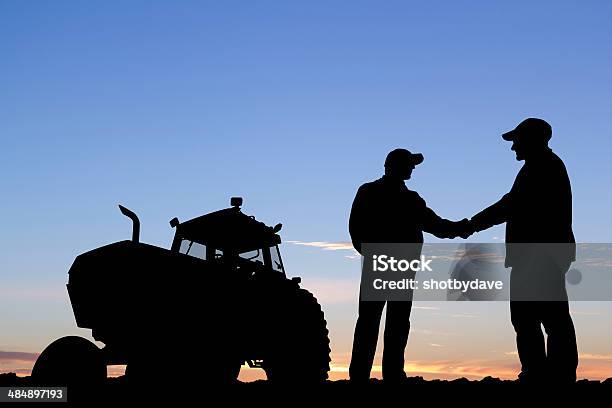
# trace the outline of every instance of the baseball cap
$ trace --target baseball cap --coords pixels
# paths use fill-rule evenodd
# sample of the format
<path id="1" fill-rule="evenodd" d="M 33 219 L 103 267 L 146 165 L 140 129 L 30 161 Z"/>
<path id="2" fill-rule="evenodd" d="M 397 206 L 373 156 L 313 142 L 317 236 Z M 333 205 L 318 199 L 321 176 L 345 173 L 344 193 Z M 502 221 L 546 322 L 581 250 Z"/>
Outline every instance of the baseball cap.
<path id="1" fill-rule="evenodd" d="M 536 118 L 527 118 L 517 125 L 516 128 L 508 132 L 502 134 L 502 139 L 509 141 L 513 141 L 520 137 L 529 136 L 527 137 L 541 139 L 542 141 L 547 142 L 552 138 L 552 128 L 546 121 Z"/>
<path id="2" fill-rule="evenodd" d="M 420 153 L 413 153 L 408 150 L 399 148 L 391 151 L 387 156 L 385 162 L 385 166 L 390 166 L 406 164 L 411 164 L 416 166 L 424 161 L 424 156 Z"/>

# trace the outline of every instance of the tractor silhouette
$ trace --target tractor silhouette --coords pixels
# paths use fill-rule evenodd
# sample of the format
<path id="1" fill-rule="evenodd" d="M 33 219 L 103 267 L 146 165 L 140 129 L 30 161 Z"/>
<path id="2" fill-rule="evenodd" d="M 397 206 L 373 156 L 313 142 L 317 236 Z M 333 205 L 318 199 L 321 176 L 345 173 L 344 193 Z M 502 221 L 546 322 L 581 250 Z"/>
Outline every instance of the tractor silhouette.
<path id="1" fill-rule="evenodd" d="M 70 268 L 67 289 L 78 328 L 91 328 L 93 339 L 105 344 L 103 349 L 83 337 L 67 336 L 54 341 L 39 355 L 32 372 L 33 383 L 40 384 L 93 386 L 105 382 L 108 365 L 126 365 L 126 380 L 138 384 L 154 383 L 162 378 L 181 377 L 216 383 L 236 382 L 242 364 L 263 368 L 269 381 L 321 382 L 327 378 L 330 359 L 329 339 L 323 312 L 315 297 L 300 286 L 300 278 L 287 278 L 279 250 L 281 224 L 270 227 L 241 211 L 242 197 L 232 197 L 230 207 L 180 223 L 176 217 L 169 222 L 176 232 L 170 250 L 142 243 L 139 239 L 140 223 L 136 214 L 120 205 L 121 212 L 133 221 L 132 239 L 113 243 L 79 255 Z"/>

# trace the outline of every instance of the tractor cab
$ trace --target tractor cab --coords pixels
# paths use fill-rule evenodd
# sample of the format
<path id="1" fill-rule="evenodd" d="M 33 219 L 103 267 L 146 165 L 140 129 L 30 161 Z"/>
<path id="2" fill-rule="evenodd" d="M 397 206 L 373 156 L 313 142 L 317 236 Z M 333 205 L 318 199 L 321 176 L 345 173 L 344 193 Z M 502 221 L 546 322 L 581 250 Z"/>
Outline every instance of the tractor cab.
<path id="1" fill-rule="evenodd" d="M 170 224 L 176 230 L 171 249 L 172 251 L 181 253 L 209 261 L 226 263 L 252 273 L 262 270 L 275 271 L 286 275 L 278 246 L 281 242 L 281 238 L 277 233 L 281 230 L 282 224 L 271 227 L 241 212 L 242 197 L 231 197 L 231 207 L 210 213 L 181 223 L 177 218 L 171 219 Z"/>

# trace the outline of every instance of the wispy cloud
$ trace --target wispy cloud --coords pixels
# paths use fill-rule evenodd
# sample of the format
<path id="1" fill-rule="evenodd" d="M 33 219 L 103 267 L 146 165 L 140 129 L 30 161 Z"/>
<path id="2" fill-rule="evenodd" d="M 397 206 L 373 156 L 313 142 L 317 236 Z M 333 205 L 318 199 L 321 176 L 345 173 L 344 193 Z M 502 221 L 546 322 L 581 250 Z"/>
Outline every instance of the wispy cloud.
<path id="1" fill-rule="evenodd" d="M 13 351 L 0 351 L 0 363 L 13 362 L 31 362 L 35 361 L 38 357 L 38 353 L 19 352 Z"/>
<path id="2" fill-rule="evenodd" d="M 348 242 L 336 242 L 316 241 L 312 241 L 308 242 L 302 241 L 292 240 L 285 242 L 291 243 L 295 245 L 305 246 L 319 248 L 325 250 L 335 251 L 340 250 L 346 250 L 351 251 L 357 253 L 354 249 L 352 243 Z"/>
<path id="3" fill-rule="evenodd" d="M 612 354 L 598 354 L 584 353 L 580 353 L 579 355 L 579 359 L 587 360 L 591 360 L 606 361 L 612 362 Z"/>
<path id="4" fill-rule="evenodd" d="M 316 241 L 306 241 L 290 240 L 286 242 L 296 245 L 317 248 L 326 251 L 348 251 L 351 253 L 343 256 L 345 258 L 353 261 L 360 259 L 361 256 L 354 248 L 351 242 L 338 242 Z"/>
<path id="5" fill-rule="evenodd" d="M 463 313 L 457 313 L 455 314 L 450 314 L 450 317 L 457 318 L 475 318 L 479 317 L 479 316 L 475 314 Z"/>
<path id="6" fill-rule="evenodd" d="M 319 302 L 326 304 L 332 304 L 345 303 L 356 304 L 358 300 L 359 286 L 359 279 L 349 279 L 313 277 L 313 278 L 303 278 L 304 286 L 316 296 Z"/>
<path id="7" fill-rule="evenodd" d="M 458 336 L 458 334 L 456 333 L 446 332 L 433 330 L 416 328 L 412 329 L 411 327 L 411 333 L 415 333 L 426 336 L 436 336 L 447 337 Z"/>
<path id="8" fill-rule="evenodd" d="M 38 353 L 11 351 L 0 351 L 0 373 L 5 372 L 11 372 L 25 376 L 30 375 L 34 363 L 38 357 Z"/>

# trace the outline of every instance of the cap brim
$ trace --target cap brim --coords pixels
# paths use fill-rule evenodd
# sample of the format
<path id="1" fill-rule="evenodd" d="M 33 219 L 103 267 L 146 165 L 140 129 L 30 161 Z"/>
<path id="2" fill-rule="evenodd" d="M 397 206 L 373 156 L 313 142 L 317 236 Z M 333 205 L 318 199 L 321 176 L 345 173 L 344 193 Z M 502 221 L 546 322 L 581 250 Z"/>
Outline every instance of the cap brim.
<path id="1" fill-rule="evenodd" d="M 507 132 L 502 134 L 502 138 L 507 141 L 512 141 L 516 139 L 518 135 L 518 133 L 514 130 Z"/>
<path id="2" fill-rule="evenodd" d="M 415 153 L 417 154 L 412 154 L 412 160 L 414 164 L 414 165 L 418 165 L 422 163 L 424 160 L 424 156 L 420 153 Z"/>

